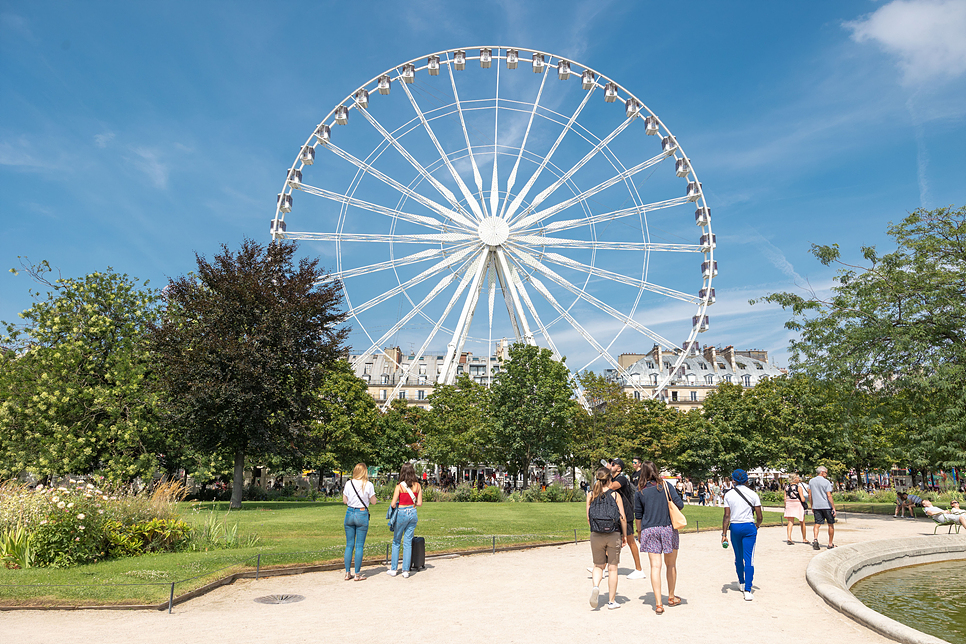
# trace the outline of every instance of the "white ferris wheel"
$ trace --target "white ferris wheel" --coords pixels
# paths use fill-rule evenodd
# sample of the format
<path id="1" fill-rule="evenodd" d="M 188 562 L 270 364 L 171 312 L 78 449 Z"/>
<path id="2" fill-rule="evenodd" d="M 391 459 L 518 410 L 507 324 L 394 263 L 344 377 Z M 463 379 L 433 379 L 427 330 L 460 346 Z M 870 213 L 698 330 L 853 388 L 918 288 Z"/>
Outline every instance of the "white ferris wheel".
<path id="1" fill-rule="evenodd" d="M 695 335 L 708 329 L 707 307 L 715 301 L 712 280 L 717 272 L 709 208 L 690 159 L 661 119 L 636 96 L 598 71 L 551 53 L 509 47 L 487 46 L 443 51 L 396 65 L 362 85 L 331 110 L 305 142 L 287 174 L 271 226 L 272 239 L 302 240 L 335 267 L 329 279 L 342 281 L 356 369 L 389 346 L 406 346 L 412 353 L 409 369 L 425 356 L 442 356 L 437 383 L 453 383 L 462 352 L 492 355 L 495 341 L 505 339 L 548 347 L 574 370 L 613 368 L 624 382 L 646 395 L 659 396 L 689 352 L 677 351 L 673 365 L 658 383 L 636 381 L 615 358 L 620 353 L 644 353 L 652 342 L 667 351 L 695 346 Z"/>

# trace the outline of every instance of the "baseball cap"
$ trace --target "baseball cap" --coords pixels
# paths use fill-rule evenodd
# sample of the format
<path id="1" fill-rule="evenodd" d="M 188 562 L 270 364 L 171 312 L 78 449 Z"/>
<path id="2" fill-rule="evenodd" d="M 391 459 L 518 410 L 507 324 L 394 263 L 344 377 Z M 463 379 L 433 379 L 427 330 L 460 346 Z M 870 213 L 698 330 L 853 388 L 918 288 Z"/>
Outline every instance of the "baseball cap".
<path id="1" fill-rule="evenodd" d="M 615 459 L 611 459 L 611 464 L 614 465 L 618 465 L 623 469 L 621 470 L 626 469 L 626 466 L 622 459 L 618 458 L 613 458 Z"/>

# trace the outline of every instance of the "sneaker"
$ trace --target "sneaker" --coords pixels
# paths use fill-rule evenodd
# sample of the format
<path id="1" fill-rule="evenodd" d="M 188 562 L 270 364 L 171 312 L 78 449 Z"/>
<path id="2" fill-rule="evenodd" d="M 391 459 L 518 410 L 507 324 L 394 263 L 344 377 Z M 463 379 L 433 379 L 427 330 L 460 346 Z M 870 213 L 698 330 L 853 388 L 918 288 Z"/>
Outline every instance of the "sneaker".
<path id="1" fill-rule="evenodd" d="M 410 574 L 409 571 L 405 571 L 402 573 L 402 577 L 405 578 L 409 578 Z"/>
<path id="2" fill-rule="evenodd" d="M 607 609 L 611 610 L 620 608 L 620 604 L 614 601 L 610 602 L 606 605 Z"/>
<path id="3" fill-rule="evenodd" d="M 745 590 L 743 594 L 744 594 L 744 600 L 747 601 L 753 601 L 753 595 L 751 591 L 750 591 Z"/>
<path id="4" fill-rule="evenodd" d="M 813 540 L 812 545 L 813 550 L 820 550 L 820 545 L 818 541 L 817 540 Z"/>
<path id="5" fill-rule="evenodd" d="M 626 576 L 629 579 L 633 580 L 646 578 L 646 575 L 643 570 L 634 570 Z"/>
<path id="6" fill-rule="evenodd" d="M 835 546 L 834 544 L 829 544 L 828 547 L 828 549 L 832 549 L 836 547 Z"/>
<path id="7" fill-rule="evenodd" d="M 387 574 L 390 576 L 395 577 L 398 573 L 398 571 L 396 570 L 387 570 L 386 573 Z"/>
<path id="8" fill-rule="evenodd" d="M 592 589 L 590 597 L 590 606 L 596 609 L 598 606 L 599 589 L 596 585 Z"/>

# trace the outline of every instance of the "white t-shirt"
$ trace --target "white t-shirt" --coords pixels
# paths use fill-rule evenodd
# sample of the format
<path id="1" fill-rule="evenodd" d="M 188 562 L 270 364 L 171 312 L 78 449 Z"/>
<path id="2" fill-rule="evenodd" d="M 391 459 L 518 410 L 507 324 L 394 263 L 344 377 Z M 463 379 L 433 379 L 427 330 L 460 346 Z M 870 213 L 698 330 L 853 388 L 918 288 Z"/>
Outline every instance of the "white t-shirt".
<path id="1" fill-rule="evenodd" d="M 749 502 L 756 507 L 761 506 L 760 500 L 758 496 L 755 492 L 744 486 L 735 486 L 724 495 L 724 502 L 730 509 L 730 523 L 734 524 L 741 523 L 755 523 L 755 517 Z M 745 501 L 736 490 L 740 490 L 748 502 Z"/>
<path id="2" fill-rule="evenodd" d="M 343 495 L 348 501 L 347 506 L 358 509 L 366 509 L 370 502 L 371 497 L 375 496 L 374 487 L 371 482 L 366 482 L 364 486 L 358 481 L 350 479 L 345 485 L 343 491 Z M 353 489 L 353 483 L 355 486 L 355 490 L 358 490 L 358 496 Z M 360 495 L 365 503 L 359 500 Z"/>

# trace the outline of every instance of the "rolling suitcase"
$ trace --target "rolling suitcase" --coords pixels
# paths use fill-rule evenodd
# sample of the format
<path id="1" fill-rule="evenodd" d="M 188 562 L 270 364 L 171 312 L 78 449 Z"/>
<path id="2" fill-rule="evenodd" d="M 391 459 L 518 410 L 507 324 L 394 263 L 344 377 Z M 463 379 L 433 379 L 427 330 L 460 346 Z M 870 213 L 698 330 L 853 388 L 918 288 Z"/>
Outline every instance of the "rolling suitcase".
<path id="1" fill-rule="evenodd" d="M 422 537 L 414 536 L 412 540 L 411 566 L 409 570 L 414 570 L 425 569 L 425 558 L 426 554 L 425 547 L 425 539 Z"/>

